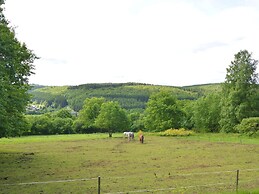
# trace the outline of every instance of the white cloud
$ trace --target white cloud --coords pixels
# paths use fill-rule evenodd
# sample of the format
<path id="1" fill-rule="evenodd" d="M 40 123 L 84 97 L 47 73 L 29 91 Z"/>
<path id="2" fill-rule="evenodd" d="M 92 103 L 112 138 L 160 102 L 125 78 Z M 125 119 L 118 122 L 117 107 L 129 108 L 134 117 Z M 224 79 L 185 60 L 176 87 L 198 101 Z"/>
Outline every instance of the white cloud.
<path id="1" fill-rule="evenodd" d="M 79 0 L 71 1 L 66 0 L 44 1 L 26 0 L 22 1 L 14 0 L 7 0 L 6 5 L 6 15 L 13 25 L 18 26 L 16 30 L 18 38 L 26 43 L 41 59 L 35 62 L 36 74 L 30 78 L 31 82 L 50 85 L 70 85 L 100 82 L 142 82 L 155 84 L 180 85 L 198 84 L 224 81 L 225 70 L 233 59 L 235 53 L 242 49 L 246 49 L 254 53 L 253 57 L 259 59 L 258 35 L 259 31 L 259 7 L 257 1 L 238 1 L 234 4 L 226 4 L 222 1 L 204 0 L 200 4 L 190 0 L 180 1 L 164 1 L 127 0 L 123 1 L 117 0 L 106 1 L 102 0 L 90 1 Z"/>

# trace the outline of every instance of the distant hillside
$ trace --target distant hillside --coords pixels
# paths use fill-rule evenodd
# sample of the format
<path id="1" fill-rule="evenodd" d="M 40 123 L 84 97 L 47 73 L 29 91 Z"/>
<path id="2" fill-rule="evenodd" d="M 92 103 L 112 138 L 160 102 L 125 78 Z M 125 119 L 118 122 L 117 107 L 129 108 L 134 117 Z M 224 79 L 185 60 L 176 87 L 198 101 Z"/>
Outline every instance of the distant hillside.
<path id="1" fill-rule="evenodd" d="M 198 94 L 198 96 L 202 96 L 206 95 L 210 93 L 217 92 L 221 91 L 221 84 L 217 83 L 213 83 L 215 84 L 206 84 L 198 85 L 186 86 L 182 87 L 182 89 L 187 90 L 194 92 Z"/>
<path id="2" fill-rule="evenodd" d="M 39 86 L 35 85 L 30 91 L 33 97 L 32 100 L 35 103 L 42 104 L 43 102 L 46 107 L 59 108 L 64 107 L 68 105 L 73 109 L 77 111 L 81 109 L 84 101 L 86 98 L 97 97 L 103 97 L 109 100 L 118 101 L 122 107 L 129 110 L 134 109 L 144 109 L 149 98 L 152 93 L 158 92 L 162 90 L 166 90 L 171 92 L 180 100 L 195 100 L 209 93 L 221 90 L 220 84 L 210 84 L 190 86 L 180 87 L 155 85 L 138 83 L 104 83 L 100 84 L 87 84 L 75 86 Z"/>

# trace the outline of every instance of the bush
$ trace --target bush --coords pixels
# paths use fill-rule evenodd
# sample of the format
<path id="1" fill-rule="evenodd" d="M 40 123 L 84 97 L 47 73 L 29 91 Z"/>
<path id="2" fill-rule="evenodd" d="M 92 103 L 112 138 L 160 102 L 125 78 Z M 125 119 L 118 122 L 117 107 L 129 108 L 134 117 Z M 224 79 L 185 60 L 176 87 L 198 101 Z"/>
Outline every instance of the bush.
<path id="1" fill-rule="evenodd" d="M 235 128 L 239 133 L 248 135 L 249 136 L 259 136 L 259 117 L 250 117 L 252 118 L 247 118 L 243 119 L 241 123 L 235 126 Z"/>
<path id="2" fill-rule="evenodd" d="M 169 129 L 163 132 L 160 132 L 159 135 L 162 136 L 187 136 L 195 134 L 193 133 L 195 132 L 188 130 L 183 129 L 185 128 L 181 128 L 179 129 Z"/>
<path id="3" fill-rule="evenodd" d="M 53 130 L 49 133 L 52 134 L 71 134 L 76 133 L 73 130 L 72 125 L 73 127 L 73 120 L 70 118 L 63 118 L 57 117 L 52 120 L 53 126 Z"/>
<path id="4" fill-rule="evenodd" d="M 137 133 L 138 138 L 140 135 L 143 135 L 143 131 L 141 130 L 140 129 Z"/>
<path id="5" fill-rule="evenodd" d="M 38 116 L 34 116 L 31 125 L 31 134 L 34 135 L 46 135 L 50 134 L 50 133 L 53 128 L 53 126 L 51 118 L 47 115 L 42 115 Z"/>
<path id="6" fill-rule="evenodd" d="M 75 131 L 73 129 L 73 119 L 64 117 L 64 118 L 59 117 L 55 114 L 51 113 L 53 114 L 47 114 L 32 116 L 27 116 L 27 120 L 28 124 L 27 125 L 28 129 L 22 134 L 27 135 L 41 135 L 60 134 L 68 134 L 75 133 Z"/>

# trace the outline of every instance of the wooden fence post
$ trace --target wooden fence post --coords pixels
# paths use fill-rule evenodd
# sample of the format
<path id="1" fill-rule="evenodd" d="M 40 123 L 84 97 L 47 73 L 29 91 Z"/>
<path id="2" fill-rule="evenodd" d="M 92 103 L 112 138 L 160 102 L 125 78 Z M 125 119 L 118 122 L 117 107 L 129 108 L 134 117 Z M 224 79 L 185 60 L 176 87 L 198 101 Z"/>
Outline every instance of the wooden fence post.
<path id="1" fill-rule="evenodd" d="M 238 194 L 238 190 L 239 178 L 239 170 L 237 170 L 236 179 L 236 191 Z"/>
<path id="2" fill-rule="evenodd" d="M 100 186 L 101 188 L 101 178 L 102 177 L 98 176 L 98 194 L 102 193 L 100 192 L 101 190 Z"/>

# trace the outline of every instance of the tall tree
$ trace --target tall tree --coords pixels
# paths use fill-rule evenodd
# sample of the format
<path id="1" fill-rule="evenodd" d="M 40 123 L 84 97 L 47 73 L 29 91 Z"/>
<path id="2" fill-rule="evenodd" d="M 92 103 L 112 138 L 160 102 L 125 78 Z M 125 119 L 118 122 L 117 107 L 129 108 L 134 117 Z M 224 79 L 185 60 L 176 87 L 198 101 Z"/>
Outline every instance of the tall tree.
<path id="1" fill-rule="evenodd" d="M 196 101 L 196 102 L 193 109 L 194 109 L 193 113 L 192 120 L 194 123 L 195 129 L 201 132 L 218 132 L 220 128 L 219 124 L 221 107 L 219 106 L 220 102 L 220 97 L 218 93 L 212 93 L 208 95 L 200 98 Z"/>
<path id="2" fill-rule="evenodd" d="M 97 127 L 109 132 L 109 136 L 111 137 L 113 132 L 121 132 L 128 129 L 130 124 L 125 110 L 121 108 L 121 107 L 118 102 L 115 102 L 111 101 L 109 102 L 103 103 L 101 107 L 100 113 L 96 119 L 95 122 L 96 127 Z"/>
<path id="3" fill-rule="evenodd" d="M 81 128 L 82 128 L 87 132 L 91 132 L 92 129 L 95 128 L 95 120 L 98 116 L 100 113 L 101 107 L 105 100 L 106 99 L 102 98 L 92 97 L 94 98 L 89 98 L 85 99 L 83 107 L 79 112 L 79 116 L 76 122 L 79 127 L 81 124 Z"/>
<path id="4" fill-rule="evenodd" d="M 256 69 L 258 61 L 252 58 L 252 54 L 246 50 L 242 50 L 236 54 L 235 53 L 234 61 L 232 61 L 227 71 L 226 78 L 223 86 L 222 107 L 220 124 L 221 126 L 221 130 L 225 132 L 232 132 L 235 126 L 241 122 L 243 118 L 254 116 L 255 112 L 253 104 L 255 99 L 256 90 L 258 79 L 258 74 L 256 73 Z"/>
<path id="5" fill-rule="evenodd" d="M 183 115 L 183 113 L 179 107 L 176 98 L 169 92 L 165 91 L 161 91 L 161 92 L 151 95 L 149 101 L 148 99 L 147 107 L 144 114 L 145 114 L 144 123 L 146 129 L 153 131 L 160 131 L 165 130 L 171 128 L 179 128 L 181 123 L 181 119 Z"/>
<path id="6" fill-rule="evenodd" d="M 24 43 L 19 42 L 15 36 L 15 32 L 13 28 L 9 26 L 9 23 L 6 19 L 3 13 L 3 9 L 4 1 L 0 0 L 0 137 L 7 136 L 12 136 L 19 135 L 24 125 L 24 118 L 23 114 L 30 97 L 27 92 L 29 88 L 28 78 L 32 73 L 34 60 L 38 57 L 30 50 L 27 47 Z"/>

